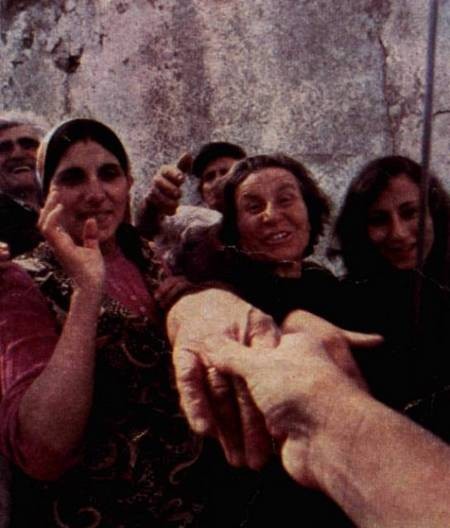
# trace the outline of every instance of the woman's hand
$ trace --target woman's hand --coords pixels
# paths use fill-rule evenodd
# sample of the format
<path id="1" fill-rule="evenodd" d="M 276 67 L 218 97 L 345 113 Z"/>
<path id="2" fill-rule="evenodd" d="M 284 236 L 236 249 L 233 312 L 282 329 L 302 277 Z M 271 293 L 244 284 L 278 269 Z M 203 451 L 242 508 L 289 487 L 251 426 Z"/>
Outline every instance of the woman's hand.
<path id="1" fill-rule="evenodd" d="M 168 335 L 174 347 L 173 356 L 177 386 L 180 396 L 180 403 L 193 430 L 200 434 L 210 434 L 217 438 L 223 447 L 228 462 L 235 466 L 247 465 L 255 469 L 262 467 L 272 452 L 271 440 L 267 432 L 262 415 L 256 407 L 242 380 L 221 374 L 214 367 L 206 369 L 200 356 L 191 351 L 201 349 L 203 341 L 214 335 L 225 342 L 232 341 L 244 343 L 249 346 L 266 347 L 276 346 L 279 339 L 279 330 L 270 317 L 256 309 L 228 291 L 217 289 L 210 289 L 185 296 L 176 303 L 170 311 L 167 320 Z M 259 354 L 259 347 L 254 351 Z"/>
<path id="2" fill-rule="evenodd" d="M 100 296 L 103 290 L 105 274 L 104 260 L 99 246 L 97 222 L 94 218 L 87 219 L 84 226 L 82 246 L 77 245 L 69 233 L 65 231 L 62 221 L 64 207 L 61 202 L 59 190 L 52 190 L 41 212 L 38 225 L 41 232 L 54 251 L 58 259 L 69 276 L 73 279 L 78 290 L 84 290 L 92 296 L 97 292 Z"/>
<path id="3" fill-rule="evenodd" d="M 340 328 L 309 312 L 301 310 L 295 310 L 287 316 L 282 325 L 282 330 L 284 334 L 300 332 L 311 333 L 320 337 L 322 342 L 326 348 L 332 359 L 338 366 L 362 388 L 367 388 L 367 385 L 350 351 L 350 347 L 359 348 L 372 348 L 380 345 L 383 341 L 382 336 L 375 334 L 367 334 L 349 331 Z"/>

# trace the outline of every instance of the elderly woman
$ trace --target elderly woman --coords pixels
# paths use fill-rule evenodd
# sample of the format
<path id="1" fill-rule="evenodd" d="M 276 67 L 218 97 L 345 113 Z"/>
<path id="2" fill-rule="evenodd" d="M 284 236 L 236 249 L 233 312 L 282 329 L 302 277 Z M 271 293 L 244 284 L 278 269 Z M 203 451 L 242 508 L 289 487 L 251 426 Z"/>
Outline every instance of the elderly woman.
<path id="1" fill-rule="evenodd" d="M 46 138 L 39 153 L 38 164 L 46 199 L 40 219 L 40 227 L 46 241 L 15 265 L 8 266 L 1 275 L 0 315 L 3 400 L 0 407 L 0 448 L 15 464 L 13 526 L 218 526 L 232 526 L 230 511 L 235 507 L 220 508 L 220 500 L 212 504 L 219 508 L 216 519 L 207 515 L 206 503 L 214 488 L 214 473 L 206 474 L 200 458 L 202 443 L 190 430 L 178 407 L 178 397 L 173 387 L 169 349 L 163 328 L 162 314 L 155 300 L 155 292 L 162 273 L 147 242 L 139 238 L 127 222 L 131 179 L 129 161 L 124 147 L 113 131 L 101 123 L 89 119 L 74 119 L 57 126 Z"/>
<path id="2" fill-rule="evenodd" d="M 234 165 L 225 186 L 223 218 L 221 232 L 223 250 L 215 268 L 210 268 L 207 275 L 198 273 L 205 268 L 198 263 L 198 257 L 185 254 L 184 259 L 189 278 L 196 280 L 205 279 L 219 279 L 232 286 L 235 292 L 247 301 L 272 316 L 280 324 L 293 309 L 302 308 L 334 321 L 337 316 L 338 282 L 328 270 L 305 260 L 312 253 L 329 215 L 328 200 L 316 184 L 305 167 L 297 161 L 282 154 L 250 156 Z M 190 258 L 196 266 L 189 266 Z"/>
<path id="3" fill-rule="evenodd" d="M 215 258 L 216 268 L 204 273 L 204 266 L 197 264 L 189 267 L 189 259 L 198 255 L 183 255 L 190 280 L 218 280 L 246 301 L 267 313 L 282 327 L 283 323 L 293 324 L 291 312 L 301 308 L 336 322 L 339 314 L 339 284 L 330 272 L 315 264 L 308 264 L 305 260 L 313 251 L 329 214 L 328 201 L 302 164 L 282 154 L 250 156 L 234 165 L 225 186 L 223 218 L 221 236 L 223 247 L 220 253 L 221 258 Z M 281 470 L 279 460 L 275 459 L 262 471 L 260 488 L 253 501 L 253 509 L 259 516 L 260 524 L 287 526 L 297 510 L 301 510 L 312 525 L 323 526 L 349 526 L 349 521 L 326 497 L 316 492 L 297 487 Z"/>
<path id="4" fill-rule="evenodd" d="M 390 156 L 372 160 L 351 183 L 336 224 L 335 232 L 341 254 L 348 271 L 347 284 L 347 297 L 352 315 L 351 325 L 361 330 L 379 332 L 386 338 L 386 345 L 383 350 L 371 355 L 366 353 L 358 358 L 372 389 L 377 397 L 399 409 L 410 407 L 412 403 L 438 391 L 450 383 L 449 368 L 450 337 L 447 326 L 450 320 L 449 277 L 449 237 L 450 207 L 449 197 L 435 177 L 430 177 L 429 198 L 424 225 L 423 242 L 425 261 L 423 270 L 420 297 L 416 294 L 418 273 L 416 267 L 419 239 L 420 182 L 423 175 L 420 165 L 408 158 L 400 156 Z M 430 404 L 428 411 L 422 405 L 421 416 L 417 416 L 423 423 L 442 433 L 447 420 L 437 415 L 438 407 Z M 418 409 L 411 409 L 411 413 L 416 413 Z"/>

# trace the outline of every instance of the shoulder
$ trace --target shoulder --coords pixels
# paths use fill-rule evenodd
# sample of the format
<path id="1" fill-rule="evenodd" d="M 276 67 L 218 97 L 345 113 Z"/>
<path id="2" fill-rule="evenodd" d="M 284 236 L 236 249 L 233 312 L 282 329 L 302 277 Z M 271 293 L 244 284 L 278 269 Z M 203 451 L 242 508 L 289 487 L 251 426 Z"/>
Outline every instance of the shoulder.
<path id="1" fill-rule="evenodd" d="M 34 283 L 32 279 L 25 269 L 15 262 L 11 262 L 0 269 L 0 295 L 3 297 L 6 292 L 13 289 L 25 289 L 27 290 L 35 287 Z"/>
<path id="2" fill-rule="evenodd" d="M 334 285 L 338 286 L 339 281 L 332 271 L 323 265 L 318 263 L 314 261 L 306 261 L 303 266 L 302 275 L 303 278 L 308 280 L 308 282 L 313 281 L 319 283 Z"/>

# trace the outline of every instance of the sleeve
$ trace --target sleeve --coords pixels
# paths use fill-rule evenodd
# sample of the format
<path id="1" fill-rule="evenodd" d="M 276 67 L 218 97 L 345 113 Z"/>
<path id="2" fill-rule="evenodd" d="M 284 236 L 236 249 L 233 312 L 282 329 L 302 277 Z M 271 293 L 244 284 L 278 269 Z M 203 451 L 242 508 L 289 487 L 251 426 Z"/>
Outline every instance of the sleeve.
<path id="1" fill-rule="evenodd" d="M 0 272 L 0 363 L 1 385 L 3 397 L 0 406 L 0 450 L 10 459 L 23 468 L 26 468 L 26 461 L 32 454 L 27 452 L 27 443 L 21 435 L 18 414 L 21 399 L 26 390 L 40 374 L 48 363 L 58 339 L 55 322 L 44 298 L 27 273 L 15 264 L 12 264 Z"/>

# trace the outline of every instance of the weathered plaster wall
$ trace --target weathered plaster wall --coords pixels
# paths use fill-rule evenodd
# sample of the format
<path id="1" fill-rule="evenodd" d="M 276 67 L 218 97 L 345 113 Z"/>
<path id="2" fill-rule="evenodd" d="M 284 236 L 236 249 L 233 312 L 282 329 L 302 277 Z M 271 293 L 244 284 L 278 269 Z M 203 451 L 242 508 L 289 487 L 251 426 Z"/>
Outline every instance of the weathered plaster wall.
<path id="1" fill-rule="evenodd" d="M 135 166 L 137 199 L 157 165 L 175 159 L 182 150 L 212 139 L 225 139 L 243 144 L 249 152 L 282 150 L 305 161 L 337 202 L 351 177 L 366 159 L 396 151 L 420 159 L 428 3 L 421 0 L 157 0 L 1 0 L 1 20 L 0 109 L 23 109 L 45 114 L 51 124 L 69 116 L 94 116 L 116 127 L 128 146 Z M 434 116 L 433 167 L 444 179 L 450 174 L 450 74 L 448 66 L 450 55 L 450 0 L 440 0 Z"/>

